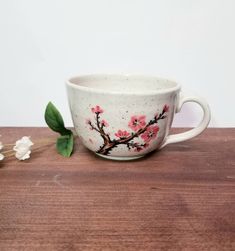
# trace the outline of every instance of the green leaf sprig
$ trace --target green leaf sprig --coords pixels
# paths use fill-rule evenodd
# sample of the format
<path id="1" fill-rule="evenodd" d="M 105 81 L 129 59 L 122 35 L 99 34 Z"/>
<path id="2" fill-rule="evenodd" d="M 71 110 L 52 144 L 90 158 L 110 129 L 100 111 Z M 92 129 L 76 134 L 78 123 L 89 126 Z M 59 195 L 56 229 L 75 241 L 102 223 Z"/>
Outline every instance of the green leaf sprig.
<path id="1" fill-rule="evenodd" d="M 65 128 L 63 119 L 60 113 L 56 107 L 51 103 L 53 102 L 49 102 L 46 107 L 45 114 L 44 113 L 45 120 L 49 128 L 58 133 L 62 136 L 57 137 L 56 148 L 58 152 L 58 153 L 65 157 L 70 157 L 73 151 L 74 143 L 74 139 L 72 131 L 66 128 Z"/>

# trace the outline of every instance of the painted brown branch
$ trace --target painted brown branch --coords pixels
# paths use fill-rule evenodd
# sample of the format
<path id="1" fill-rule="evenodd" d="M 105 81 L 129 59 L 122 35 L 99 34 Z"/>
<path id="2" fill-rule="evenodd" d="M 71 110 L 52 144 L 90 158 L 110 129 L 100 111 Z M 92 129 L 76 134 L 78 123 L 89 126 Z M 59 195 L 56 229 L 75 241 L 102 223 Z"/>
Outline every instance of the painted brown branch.
<path id="1" fill-rule="evenodd" d="M 99 113 L 96 113 L 96 123 L 97 127 L 93 125 L 91 121 L 88 122 L 89 126 L 90 124 L 91 129 L 97 131 L 99 134 L 100 132 L 100 135 L 107 139 L 107 137 L 110 141 L 110 139 L 109 135 L 105 133 L 104 129 L 104 125 L 102 123 L 102 126 L 99 120 L 100 116 L 99 118 Z"/>
<path id="2" fill-rule="evenodd" d="M 100 133 L 100 132 L 91 122 L 90 120 L 88 123 L 90 125 L 91 129 L 96 131 Z"/>
<path id="3" fill-rule="evenodd" d="M 161 114 L 158 115 L 160 116 L 153 118 L 155 119 L 150 120 L 148 124 L 146 124 L 146 126 L 140 129 L 136 132 L 131 134 L 129 137 L 111 140 L 109 136 L 108 136 L 107 140 L 106 138 L 104 139 L 104 137 L 107 136 L 103 131 L 101 134 L 101 135 L 104 140 L 104 143 L 103 146 L 96 152 L 100 154 L 106 155 L 115 147 L 116 147 L 121 144 L 126 144 L 135 138 L 139 137 L 142 134 L 146 131 L 148 127 L 154 124 L 158 123 L 159 120 L 166 118 L 165 114 L 165 110 L 163 110 Z M 99 121 L 99 114 L 97 114 L 97 125 L 99 129 L 101 129 Z M 99 127 L 98 125 L 99 123 Z"/>
<path id="4" fill-rule="evenodd" d="M 128 149 L 130 150 L 131 148 L 137 150 L 135 151 L 140 151 L 141 150 L 147 146 L 147 143 L 142 144 L 137 142 L 132 142 L 134 141 L 130 142 L 127 142 L 126 144 Z"/>
<path id="5" fill-rule="evenodd" d="M 96 115 L 96 123 L 101 136 L 102 137 L 104 141 L 104 145 L 108 145 L 111 141 L 111 140 L 108 134 L 106 132 L 105 134 L 104 127 L 105 126 L 100 123 L 100 113 L 97 112 Z"/>

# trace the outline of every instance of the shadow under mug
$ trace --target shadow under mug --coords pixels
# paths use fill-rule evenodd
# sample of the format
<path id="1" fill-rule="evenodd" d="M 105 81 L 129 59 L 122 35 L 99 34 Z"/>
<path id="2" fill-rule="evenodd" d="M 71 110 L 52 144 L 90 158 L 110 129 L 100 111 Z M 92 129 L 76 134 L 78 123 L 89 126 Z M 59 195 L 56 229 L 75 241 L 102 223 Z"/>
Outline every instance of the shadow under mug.
<path id="1" fill-rule="evenodd" d="M 111 159 L 118 160 L 129 160 L 139 158 L 154 150 L 163 148 L 168 144 L 184 141 L 192 138 L 200 134 L 207 126 L 210 120 L 210 110 L 208 105 L 205 100 L 199 97 L 191 96 L 185 96 L 181 90 L 180 85 L 173 81 L 150 76 L 132 75 L 94 75 L 96 74 L 74 77 L 66 81 L 69 104 L 75 130 L 82 142 L 86 147 L 100 156 Z M 185 132 L 177 134 L 169 135 L 169 133 L 175 113 L 178 113 L 185 102 L 197 102 L 202 108 L 204 113 L 200 124 L 195 128 Z"/>

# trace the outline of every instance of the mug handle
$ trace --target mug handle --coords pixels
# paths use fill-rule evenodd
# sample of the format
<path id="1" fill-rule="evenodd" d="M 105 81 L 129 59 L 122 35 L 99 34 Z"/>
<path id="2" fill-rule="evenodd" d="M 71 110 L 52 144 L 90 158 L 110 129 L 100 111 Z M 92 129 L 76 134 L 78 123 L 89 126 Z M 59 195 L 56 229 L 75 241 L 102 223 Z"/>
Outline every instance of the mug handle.
<path id="1" fill-rule="evenodd" d="M 204 131 L 207 127 L 210 121 L 211 115 L 209 106 L 206 101 L 202 98 L 201 97 L 189 96 L 185 96 L 181 94 L 180 95 L 178 105 L 177 105 L 175 113 L 176 113 L 180 112 L 182 105 L 187 102 L 195 102 L 200 105 L 203 110 L 203 117 L 201 121 L 198 126 L 188 131 L 181 133 L 170 135 L 167 136 L 164 142 L 160 147 L 160 149 L 164 147 L 169 144 L 174 143 L 185 141 L 194 137 L 198 135 Z"/>

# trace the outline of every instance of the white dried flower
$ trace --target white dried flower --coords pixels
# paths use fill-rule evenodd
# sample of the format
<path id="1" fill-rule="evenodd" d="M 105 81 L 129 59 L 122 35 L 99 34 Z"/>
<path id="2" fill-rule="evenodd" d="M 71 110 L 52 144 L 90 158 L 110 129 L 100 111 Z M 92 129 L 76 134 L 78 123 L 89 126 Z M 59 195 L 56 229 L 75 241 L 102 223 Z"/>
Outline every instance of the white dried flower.
<path id="1" fill-rule="evenodd" d="M 0 153 L 0 160 L 1 162 L 4 158 L 4 155 Z"/>
<path id="2" fill-rule="evenodd" d="M 0 142 L 0 150 L 2 150 L 4 146 L 3 145 L 1 141 Z"/>
<path id="3" fill-rule="evenodd" d="M 30 139 L 29 137 L 25 136 L 23 137 L 19 140 L 17 140 L 15 145 L 13 149 L 15 152 L 16 150 L 15 157 L 20 160 L 24 160 L 30 158 L 30 153 L 31 153 L 30 149 L 33 144 L 33 143 Z"/>

